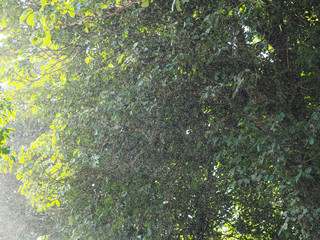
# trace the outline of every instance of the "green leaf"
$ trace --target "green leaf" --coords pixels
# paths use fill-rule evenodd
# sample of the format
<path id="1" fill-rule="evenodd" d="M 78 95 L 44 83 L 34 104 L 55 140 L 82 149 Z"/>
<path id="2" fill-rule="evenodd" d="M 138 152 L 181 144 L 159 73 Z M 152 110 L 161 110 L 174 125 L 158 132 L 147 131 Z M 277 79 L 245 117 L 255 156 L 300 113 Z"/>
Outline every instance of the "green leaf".
<path id="1" fill-rule="evenodd" d="M 277 121 L 279 122 L 283 121 L 284 117 L 285 119 L 285 115 L 282 111 L 277 117 Z"/>
<path id="2" fill-rule="evenodd" d="M 141 6 L 145 8 L 148 7 L 149 7 L 149 0 L 143 0 L 142 3 L 142 5 Z"/>
<path id="3" fill-rule="evenodd" d="M 68 222 L 70 223 L 68 223 L 71 227 L 73 225 L 74 221 L 73 217 L 71 216 L 68 217 Z"/>
<path id="4" fill-rule="evenodd" d="M 312 166 L 310 166 L 305 169 L 305 173 L 309 174 L 312 170 Z"/>
<path id="5" fill-rule="evenodd" d="M 302 172 L 300 172 L 295 178 L 296 182 L 298 182 L 302 174 Z"/>
<path id="6" fill-rule="evenodd" d="M 314 144 L 314 139 L 315 138 L 311 137 L 309 139 L 309 144 L 312 145 Z"/>
<path id="7" fill-rule="evenodd" d="M 178 12 L 182 11 L 180 4 L 180 0 L 176 0 L 176 7 Z"/>
<path id="8" fill-rule="evenodd" d="M 303 171 L 302 176 L 309 179 L 313 179 L 313 177 L 309 174 L 304 172 Z"/>

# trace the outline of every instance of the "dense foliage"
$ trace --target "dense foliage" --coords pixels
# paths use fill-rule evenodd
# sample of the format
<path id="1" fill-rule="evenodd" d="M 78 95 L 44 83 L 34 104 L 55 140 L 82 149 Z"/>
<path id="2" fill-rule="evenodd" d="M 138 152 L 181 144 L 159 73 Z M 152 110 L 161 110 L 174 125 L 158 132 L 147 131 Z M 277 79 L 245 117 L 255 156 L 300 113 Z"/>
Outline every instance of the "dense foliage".
<path id="1" fill-rule="evenodd" d="M 38 210 L 50 212 L 52 220 L 56 223 L 47 239 L 320 239 L 320 233 L 320 167 L 320 87 L 319 2 L 315 0 L 286 1 L 256 0 L 192 1 L 184 0 L 162 1 L 158 0 L 128 1 L 69 0 L 37 1 L 1 0 L 1 26 L 3 37 L 1 49 L 1 78 L 10 85 L 10 93 L 16 104 L 17 116 L 13 124 L 16 131 L 12 144 L 17 153 L 17 160 L 12 166 L 17 177 L 22 182 L 21 193 L 27 196 Z"/>

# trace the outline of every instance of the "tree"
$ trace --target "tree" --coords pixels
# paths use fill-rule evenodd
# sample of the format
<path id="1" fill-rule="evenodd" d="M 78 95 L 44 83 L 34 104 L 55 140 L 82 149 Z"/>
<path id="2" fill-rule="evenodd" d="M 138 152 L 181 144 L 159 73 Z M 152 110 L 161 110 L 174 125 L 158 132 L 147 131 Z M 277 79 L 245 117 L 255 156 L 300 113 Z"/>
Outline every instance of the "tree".
<path id="1" fill-rule="evenodd" d="M 319 4 L 315 1 L 200 1 L 110 1 L 90 1 L 41 1 L 19 2 L 15 10 L 21 20 L 8 15 L 3 17 L 5 36 L 3 48 L 11 50 L 3 59 L 3 78 L 16 87 L 11 94 L 18 101 L 17 106 L 28 105 L 22 111 L 28 119 L 36 119 L 41 123 L 42 129 L 31 127 L 28 131 L 35 133 L 36 139 L 20 151 L 16 172 L 23 185 L 21 189 L 40 211 L 56 211 L 57 227 L 51 237 L 61 239 L 247 239 L 319 239 L 319 127 L 319 18 Z"/>

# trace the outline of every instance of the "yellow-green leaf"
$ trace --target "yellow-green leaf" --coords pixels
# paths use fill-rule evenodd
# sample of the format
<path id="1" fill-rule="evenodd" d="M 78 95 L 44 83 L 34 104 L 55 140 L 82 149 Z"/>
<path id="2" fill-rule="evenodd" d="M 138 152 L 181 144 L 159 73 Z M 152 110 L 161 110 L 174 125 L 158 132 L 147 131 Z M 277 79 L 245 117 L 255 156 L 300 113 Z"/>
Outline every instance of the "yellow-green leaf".
<path id="1" fill-rule="evenodd" d="M 56 16 L 53 12 L 50 16 L 51 19 L 54 23 L 56 20 Z"/>
<path id="2" fill-rule="evenodd" d="M 34 17 L 34 13 L 32 13 L 28 16 L 27 20 L 27 24 L 33 26 L 34 26 L 35 22 Z"/>
<path id="3" fill-rule="evenodd" d="M 121 63 L 124 56 L 124 54 L 122 54 L 119 59 L 118 62 L 119 65 Z"/>
<path id="4" fill-rule="evenodd" d="M 43 6 L 47 5 L 47 0 L 41 0 L 41 5 Z"/>
<path id="5" fill-rule="evenodd" d="M 20 22 L 22 23 L 33 11 L 33 9 L 29 8 L 20 16 Z"/>
<path id="6" fill-rule="evenodd" d="M 66 77 L 65 73 L 64 73 L 60 75 L 61 83 L 64 84 L 66 83 Z"/>
<path id="7" fill-rule="evenodd" d="M 43 38 L 43 41 L 44 45 L 49 46 L 51 45 L 51 34 L 50 33 L 46 33 L 45 38 Z"/>
<path id="8" fill-rule="evenodd" d="M 93 14 L 89 11 L 88 10 L 85 14 L 85 16 L 93 16 Z"/>
<path id="9" fill-rule="evenodd" d="M 46 25 L 46 16 L 41 16 L 41 17 L 40 21 L 42 25 Z"/>
<path id="10" fill-rule="evenodd" d="M 148 7 L 149 7 L 149 0 L 143 0 L 142 3 L 142 5 L 141 6 L 145 8 Z"/>
<path id="11" fill-rule="evenodd" d="M 75 12 L 73 11 L 68 11 L 69 15 L 73 18 L 75 17 Z"/>

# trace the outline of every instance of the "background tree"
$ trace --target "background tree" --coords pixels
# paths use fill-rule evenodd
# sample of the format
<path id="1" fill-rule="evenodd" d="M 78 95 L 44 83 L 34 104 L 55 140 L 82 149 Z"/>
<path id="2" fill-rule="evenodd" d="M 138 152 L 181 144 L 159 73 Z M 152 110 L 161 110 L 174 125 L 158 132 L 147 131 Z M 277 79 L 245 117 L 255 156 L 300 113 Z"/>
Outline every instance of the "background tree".
<path id="1" fill-rule="evenodd" d="M 16 175 L 22 182 L 21 192 L 27 196 L 39 211 L 53 211 L 56 219 L 56 227 L 50 235 L 52 239 L 283 239 L 319 239 L 319 116 L 319 14 L 317 1 L 195 1 L 178 0 L 172 1 L 55 1 L 49 2 L 43 1 L 15 2 L 14 15 L 4 2 L 3 31 L 6 37 L 3 41 L 2 78 L 15 87 L 11 92 L 24 122 L 29 122 L 31 138 L 25 136 L 20 139 L 27 145 L 19 151 L 19 163 L 15 164 Z"/>

